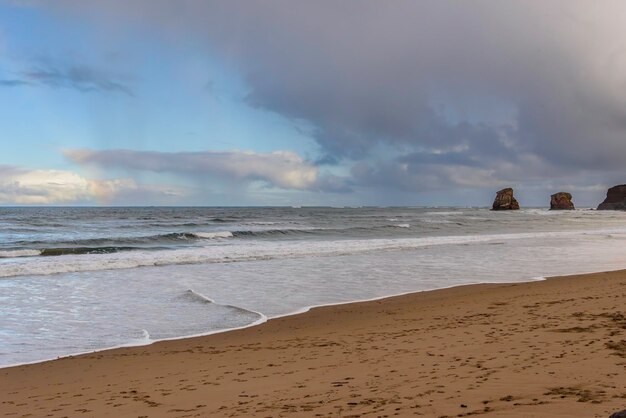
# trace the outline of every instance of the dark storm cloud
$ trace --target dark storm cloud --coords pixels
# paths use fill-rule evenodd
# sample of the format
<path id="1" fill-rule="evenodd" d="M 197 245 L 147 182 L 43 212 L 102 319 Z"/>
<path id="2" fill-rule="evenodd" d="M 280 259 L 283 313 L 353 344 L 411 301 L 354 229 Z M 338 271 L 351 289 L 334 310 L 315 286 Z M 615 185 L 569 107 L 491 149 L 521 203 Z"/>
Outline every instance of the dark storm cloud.
<path id="1" fill-rule="evenodd" d="M 626 153 L 626 29 L 626 3 L 619 1 L 556 0 L 394 1 L 361 0 L 333 1 L 218 1 L 114 0 L 87 2 L 66 0 L 59 3 L 67 13 L 89 14 L 119 21 L 148 23 L 163 32 L 203 39 L 209 53 L 219 56 L 239 69 L 251 89 L 245 100 L 252 106 L 276 112 L 294 120 L 305 120 L 313 126 L 312 134 L 321 147 L 320 163 L 356 162 L 353 172 L 356 182 L 420 189 L 424 183 L 430 187 L 481 186 L 508 181 L 518 182 L 547 180 L 584 172 L 621 171 Z M 376 157 L 381 147 L 387 151 L 386 158 Z"/>

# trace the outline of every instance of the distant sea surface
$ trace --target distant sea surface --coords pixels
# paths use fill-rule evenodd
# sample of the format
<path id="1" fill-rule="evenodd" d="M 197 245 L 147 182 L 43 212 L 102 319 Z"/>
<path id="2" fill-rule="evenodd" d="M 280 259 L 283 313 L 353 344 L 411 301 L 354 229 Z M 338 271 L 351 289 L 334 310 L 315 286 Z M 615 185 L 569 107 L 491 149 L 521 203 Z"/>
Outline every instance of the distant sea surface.
<path id="1" fill-rule="evenodd" d="M 306 310 L 312 306 L 378 298 L 391 295 L 480 282 L 517 282 L 549 276 L 626 268 L 626 212 L 584 210 L 553 212 L 543 209 L 524 209 L 512 212 L 496 212 L 479 208 L 88 208 L 0 208 L 0 366 L 37 361 L 117 346 L 146 344 L 156 340 L 206 334 L 262 322 L 267 319 Z"/>

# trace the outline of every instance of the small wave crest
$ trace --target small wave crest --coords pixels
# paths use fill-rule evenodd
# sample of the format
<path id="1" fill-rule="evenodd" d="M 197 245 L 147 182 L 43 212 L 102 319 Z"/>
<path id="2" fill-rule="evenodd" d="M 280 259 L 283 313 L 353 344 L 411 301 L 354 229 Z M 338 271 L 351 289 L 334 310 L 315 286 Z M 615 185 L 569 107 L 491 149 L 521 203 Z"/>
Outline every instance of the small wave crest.
<path id="1" fill-rule="evenodd" d="M 231 222 L 231 220 L 223 218 L 216 217 L 209 220 L 212 222 L 217 223 L 226 223 Z"/>
<path id="2" fill-rule="evenodd" d="M 130 240 L 140 243 L 147 243 L 167 241 L 194 240 L 201 239 L 207 239 L 228 238 L 233 236 L 232 231 L 215 231 L 205 232 L 202 231 L 198 232 L 178 232 L 142 237 L 131 238 Z"/>
<path id="3" fill-rule="evenodd" d="M 233 231 L 232 236 L 244 238 L 245 237 L 266 237 L 286 235 L 298 235 L 311 234 L 317 231 L 322 231 L 322 229 L 309 228 L 311 229 L 278 229 L 256 230 L 258 231 L 251 230 L 247 230 Z"/>
<path id="4" fill-rule="evenodd" d="M 196 303 L 210 304 L 234 310 L 241 313 L 248 315 L 252 315 L 260 317 L 264 317 L 261 313 L 230 304 L 224 304 L 218 303 L 203 294 L 192 289 L 187 289 L 182 296 L 185 300 Z"/>
<path id="5" fill-rule="evenodd" d="M 464 214 L 462 211 L 431 211 L 423 213 L 426 215 L 446 216 L 460 216 Z"/>
<path id="6" fill-rule="evenodd" d="M 128 251 L 138 249 L 133 247 L 120 247 L 115 246 L 111 247 L 73 247 L 51 248 L 47 248 L 40 250 L 38 255 L 45 256 L 79 255 L 94 254 L 108 254 L 115 253 L 123 251 Z"/>
<path id="7" fill-rule="evenodd" d="M 424 224 L 451 224 L 452 222 L 448 220 L 444 219 L 424 218 L 422 219 L 419 220 L 419 221 Z"/>
<path id="8" fill-rule="evenodd" d="M 211 299 L 200 293 L 193 290 L 194 289 L 189 289 L 184 292 L 183 297 L 187 300 L 194 302 L 204 303 L 209 304 L 209 303 L 213 303 L 215 302 Z"/>
<path id="9" fill-rule="evenodd" d="M 136 340 L 132 345 L 138 344 L 139 345 L 146 345 L 151 343 L 152 342 L 151 337 L 149 331 L 145 329 L 141 329 L 141 336 L 138 338 Z"/>
<path id="10" fill-rule="evenodd" d="M 229 231 L 219 231 L 215 232 L 197 232 L 190 234 L 198 238 L 204 239 L 208 239 L 225 238 L 233 237 L 233 233 Z"/>

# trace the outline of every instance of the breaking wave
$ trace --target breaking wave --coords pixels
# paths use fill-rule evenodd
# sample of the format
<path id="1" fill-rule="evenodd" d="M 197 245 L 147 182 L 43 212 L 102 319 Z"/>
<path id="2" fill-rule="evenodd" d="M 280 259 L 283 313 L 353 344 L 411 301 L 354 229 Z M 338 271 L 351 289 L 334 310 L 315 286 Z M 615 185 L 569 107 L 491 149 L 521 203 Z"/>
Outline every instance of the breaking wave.
<path id="1" fill-rule="evenodd" d="M 603 238 L 608 233 L 615 233 L 619 231 L 571 231 L 481 235 L 411 238 L 324 240 L 286 241 L 281 240 L 271 241 L 257 241 L 243 242 L 237 245 L 205 246 L 152 251 L 140 250 L 129 252 L 101 252 L 96 256 L 82 254 L 75 252 L 69 253 L 63 257 L 51 257 L 17 258 L 0 263 L 0 277 L 8 277 L 28 275 L 44 275 L 73 272 L 124 269 L 152 266 L 211 263 L 226 263 L 278 259 L 289 259 L 305 257 L 354 255 L 378 251 L 386 251 L 409 250 L 442 245 L 469 245 L 496 241 L 505 243 L 510 240 L 545 238 L 584 235 L 596 235 Z"/>
<path id="2" fill-rule="evenodd" d="M 105 238 L 92 238 L 58 241 L 48 241 L 40 240 L 15 242 L 23 248 L 11 248 L 0 251 L 0 258 L 12 258 L 46 256 L 83 255 L 88 254 L 105 254 L 141 250 L 160 250 L 171 249 L 180 244 L 199 244 L 206 240 L 219 240 L 235 238 L 242 239 L 285 238 L 291 237 L 328 236 L 337 233 L 379 231 L 390 229 L 409 229 L 411 224 L 405 223 L 364 227 L 338 228 L 322 228 L 304 227 L 298 228 L 219 231 L 181 232 L 169 233 L 146 236 L 125 236 Z"/>

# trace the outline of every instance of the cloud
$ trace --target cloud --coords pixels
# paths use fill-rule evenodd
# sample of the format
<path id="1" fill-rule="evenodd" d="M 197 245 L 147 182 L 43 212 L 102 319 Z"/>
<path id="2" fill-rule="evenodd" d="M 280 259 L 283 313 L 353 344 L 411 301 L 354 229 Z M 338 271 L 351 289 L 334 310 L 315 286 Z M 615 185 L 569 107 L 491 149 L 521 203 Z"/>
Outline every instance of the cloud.
<path id="1" fill-rule="evenodd" d="M 14 167 L 0 166 L 0 201 L 4 203 L 27 204 L 55 204 L 87 201 L 93 197 L 90 181 L 72 172 L 56 170 L 28 170 Z"/>
<path id="2" fill-rule="evenodd" d="M 84 92 L 92 92 L 96 91 L 103 92 L 120 93 L 131 97 L 134 95 L 132 89 L 127 85 L 117 79 L 115 75 L 83 65 L 67 66 L 69 67 L 61 69 L 51 66 L 40 65 L 40 67 L 26 71 L 21 72 L 18 78 L 0 80 L 0 86 L 5 87 L 31 86 L 42 85 L 57 88 L 68 88 Z"/>
<path id="3" fill-rule="evenodd" d="M 32 85 L 32 83 L 24 80 L 14 79 L 2 79 L 4 80 L 0 80 L 0 86 L 3 87 L 15 87 L 19 86 Z"/>
<path id="4" fill-rule="evenodd" d="M 399 1 L 392 6 L 378 2 L 301 2 L 291 6 L 276 1 L 264 8 L 229 6 L 215 7 L 228 15 L 230 28 L 221 25 L 207 32 L 208 39 L 239 63 L 251 87 L 248 103 L 293 118 L 309 120 L 317 129 L 314 135 L 324 151 L 336 158 L 366 159 L 379 144 L 394 148 L 399 153 L 466 148 L 464 154 L 478 165 L 488 166 L 493 158 L 507 159 L 513 164 L 520 153 L 530 153 L 556 166 L 594 169 L 622 167 L 626 144 L 626 101 L 620 93 L 626 83 L 626 32 L 618 17 L 626 14 L 626 5 L 617 1 L 599 6 L 587 1 L 502 1 L 455 2 Z M 512 108 L 511 114 L 498 121 L 483 122 L 470 114 L 474 107 L 479 109 L 491 101 L 494 107 Z M 456 166 L 456 161 L 440 158 L 439 164 Z M 461 115 L 460 103 L 466 103 L 470 115 Z"/>
<path id="5" fill-rule="evenodd" d="M 165 196 L 181 197 L 180 191 L 162 186 L 141 185 L 130 179 L 89 179 L 71 171 L 59 170 L 31 170 L 23 168 L 4 165 L 0 165 L 0 204 L 34 205 L 61 204 L 91 204 L 96 203 L 107 204 L 121 200 L 132 195 L 153 199 Z M 145 204 L 145 200 L 139 203 Z"/>
<path id="6" fill-rule="evenodd" d="M 164 173 L 175 173 L 200 178 L 207 176 L 240 182 L 261 181 L 271 186 L 286 189 L 336 191 L 347 191 L 346 187 L 341 185 L 339 177 L 321 176 L 317 168 L 293 152 L 285 151 L 276 151 L 269 153 L 259 153 L 248 151 L 167 152 L 120 150 L 102 150 L 72 149 L 64 151 L 64 155 L 73 162 L 86 165 L 93 165 L 105 168 L 116 168 Z"/>
<path id="7" fill-rule="evenodd" d="M 508 182 L 537 183 L 584 181 L 584 174 L 605 181 L 623 171 L 626 148 L 626 28 L 623 24 L 626 2 L 610 0 L 601 3 L 584 0 L 478 0 L 469 2 L 397 0 L 390 4 L 376 0 L 316 1 L 273 0 L 264 2 L 187 0 L 175 7 L 167 0 L 98 0 L 94 1 L 64 0 L 55 3 L 55 11 L 90 18 L 105 24 L 132 25 L 138 22 L 154 29 L 155 33 L 189 37 L 205 45 L 206 53 L 220 58 L 239 70 L 250 90 L 245 100 L 251 106 L 281 114 L 290 119 L 307 121 L 320 148 L 319 163 L 353 165 L 352 174 L 357 184 L 406 189 L 477 187 Z M 220 157 L 209 155 L 208 173 L 245 178 L 257 178 L 284 188 L 309 189 L 320 183 L 312 166 L 294 161 L 286 166 L 299 166 L 294 179 L 284 178 L 284 164 L 251 165 L 251 169 L 234 169 L 236 156 L 228 155 L 220 166 Z M 185 168 L 171 166 L 168 170 L 182 172 Z"/>

